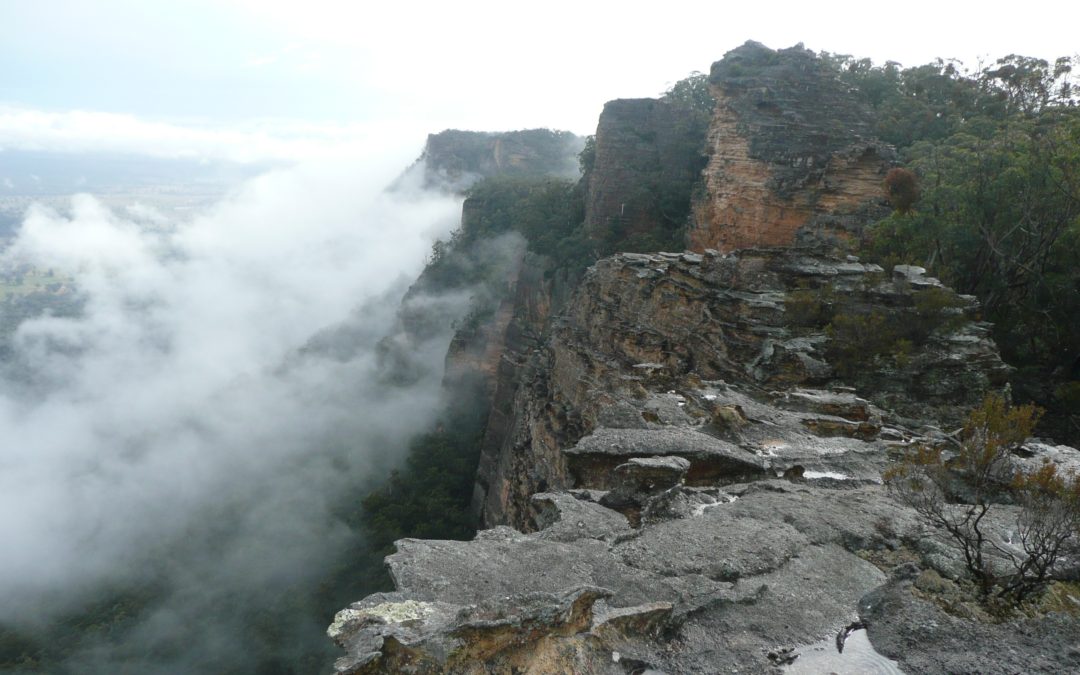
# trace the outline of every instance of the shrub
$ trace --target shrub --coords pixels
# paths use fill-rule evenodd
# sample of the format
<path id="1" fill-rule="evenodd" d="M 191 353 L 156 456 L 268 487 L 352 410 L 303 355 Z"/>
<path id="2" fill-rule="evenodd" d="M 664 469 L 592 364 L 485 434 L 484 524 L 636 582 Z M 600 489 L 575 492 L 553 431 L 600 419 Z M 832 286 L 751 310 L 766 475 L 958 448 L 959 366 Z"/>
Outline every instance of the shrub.
<path id="1" fill-rule="evenodd" d="M 888 171 L 884 180 L 884 184 L 886 195 L 892 207 L 901 213 L 909 213 L 918 199 L 919 195 L 916 175 L 912 171 L 901 168 L 893 168 Z"/>
<path id="2" fill-rule="evenodd" d="M 891 493 L 913 509 L 930 525 L 943 530 L 962 553 L 968 573 L 977 581 L 985 599 L 993 596 L 1017 604 L 1043 589 L 1069 541 L 1080 533 L 1080 478 L 1073 474 L 1063 474 L 1049 462 L 1034 472 L 1015 471 L 1010 454 L 1029 436 L 1042 411 L 1032 405 L 1010 406 L 1001 395 L 990 395 L 970 414 L 963 429 L 955 455 L 947 460 L 942 446 L 916 447 L 900 464 L 887 471 L 884 477 Z M 996 502 L 1013 500 L 1021 507 L 1017 522 L 1017 550 L 1002 546 L 987 535 L 986 517 Z M 1001 562 L 992 565 L 991 556 Z"/>

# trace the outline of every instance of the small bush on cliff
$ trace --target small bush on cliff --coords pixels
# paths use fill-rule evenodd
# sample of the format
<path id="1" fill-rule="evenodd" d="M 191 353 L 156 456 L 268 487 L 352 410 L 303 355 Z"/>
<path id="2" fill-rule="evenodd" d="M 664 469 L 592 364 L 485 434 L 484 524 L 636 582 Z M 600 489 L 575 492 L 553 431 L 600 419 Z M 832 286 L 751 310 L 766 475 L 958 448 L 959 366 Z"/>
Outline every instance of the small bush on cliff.
<path id="1" fill-rule="evenodd" d="M 984 598 L 1018 604 L 1044 589 L 1068 542 L 1080 533 L 1080 476 L 1060 473 L 1052 463 L 1028 473 L 1013 468 L 1012 453 L 1031 433 L 1042 411 L 1031 405 L 1010 406 L 1001 395 L 990 395 L 967 419 L 954 454 L 948 458 L 942 446 L 919 446 L 884 476 L 891 493 L 913 509 L 930 525 L 943 531 L 962 554 L 967 571 L 978 584 Z M 1016 524 L 1017 537 L 1012 546 L 999 542 L 989 534 L 987 516 L 997 503 L 1011 500 L 1021 507 Z"/>
<path id="2" fill-rule="evenodd" d="M 944 287 L 932 287 L 914 293 L 914 311 L 907 325 L 907 337 L 917 344 L 923 344 L 935 332 L 946 334 L 955 332 L 969 322 L 969 317 L 962 311 L 966 304 L 956 293 Z"/>
<path id="3" fill-rule="evenodd" d="M 830 339 L 830 350 L 834 364 L 842 374 L 851 374 L 859 367 L 879 355 L 887 353 L 895 342 L 901 338 L 887 314 L 880 310 L 874 310 L 868 313 L 837 313 L 827 327 L 827 333 Z"/>
<path id="4" fill-rule="evenodd" d="M 832 318 L 832 297 L 833 293 L 830 286 L 818 289 L 802 288 L 791 291 L 786 295 L 784 302 L 785 316 L 790 323 L 796 326 L 821 327 L 827 325 Z"/>
<path id="5" fill-rule="evenodd" d="M 918 188 L 916 175 L 912 171 L 901 168 L 894 168 L 889 170 L 884 180 L 886 195 L 894 209 L 902 213 L 910 212 L 918 198 Z"/>

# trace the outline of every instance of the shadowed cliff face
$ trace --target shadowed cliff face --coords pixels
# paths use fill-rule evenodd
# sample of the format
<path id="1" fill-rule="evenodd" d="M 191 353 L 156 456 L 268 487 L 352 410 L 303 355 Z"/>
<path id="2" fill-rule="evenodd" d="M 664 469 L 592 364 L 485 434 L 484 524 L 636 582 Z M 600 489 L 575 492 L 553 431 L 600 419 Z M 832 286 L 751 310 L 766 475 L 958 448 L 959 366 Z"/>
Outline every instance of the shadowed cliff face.
<path id="1" fill-rule="evenodd" d="M 466 187 L 477 179 L 493 176 L 534 176 L 549 175 L 573 178 L 578 176 L 577 154 L 583 146 L 585 140 L 569 132 L 544 129 L 533 129 L 497 133 L 451 130 L 429 135 L 422 158 L 426 186 L 458 189 Z"/>
<path id="2" fill-rule="evenodd" d="M 599 119 L 595 144 L 595 160 L 587 177 L 586 228 L 589 235 L 604 252 L 633 250 L 682 249 L 683 229 L 689 209 L 691 190 L 699 179 L 704 160 L 704 134 L 708 119 L 696 110 L 655 99 L 621 99 L 607 103 Z"/>
<path id="3" fill-rule="evenodd" d="M 873 138 L 868 113 L 816 55 L 800 47 L 775 51 L 750 41 L 713 65 L 710 82 L 717 104 L 707 140 L 709 160 L 704 172 L 705 191 L 695 204 L 693 223 L 688 239 L 692 250 L 716 249 L 726 251 L 749 247 L 823 243 L 832 247 L 860 231 L 883 207 L 882 180 L 894 157 L 893 149 Z"/>

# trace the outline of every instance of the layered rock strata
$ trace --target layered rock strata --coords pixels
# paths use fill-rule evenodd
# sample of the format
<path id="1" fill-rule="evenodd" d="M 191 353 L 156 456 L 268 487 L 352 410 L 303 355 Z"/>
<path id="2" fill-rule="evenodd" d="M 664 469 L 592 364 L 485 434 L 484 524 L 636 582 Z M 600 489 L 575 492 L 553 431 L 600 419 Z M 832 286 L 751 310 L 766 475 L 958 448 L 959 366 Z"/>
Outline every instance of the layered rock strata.
<path id="1" fill-rule="evenodd" d="M 893 149 L 873 137 L 869 113 L 818 56 L 800 46 L 776 51 L 749 41 L 713 65 L 709 79 L 717 103 L 706 143 L 709 160 L 704 172 L 705 189 L 695 205 L 689 237 L 690 247 L 699 252 L 709 247 L 724 251 L 750 247 L 811 244 L 835 247 L 861 232 L 862 227 L 885 213 L 882 182 L 895 157 Z"/>
<path id="2" fill-rule="evenodd" d="M 724 255 L 618 255 L 600 262 L 568 301 L 548 340 L 502 373 L 497 387 L 518 386 L 497 427 L 505 442 L 486 447 L 485 518 L 497 525 L 469 542 L 402 540 L 388 562 L 397 591 L 368 598 L 339 613 L 329 633 L 347 654 L 336 663 L 340 673 L 522 673 L 772 672 L 804 653 L 829 669 L 845 665 L 814 645 L 865 623 L 880 655 L 864 640 L 863 664 L 924 664 L 899 638 L 913 630 L 909 621 L 941 610 L 902 593 L 883 570 L 913 560 L 940 587 L 963 575 L 963 561 L 940 533 L 923 530 L 913 512 L 891 500 L 879 477 L 891 456 L 914 443 L 941 438 L 947 431 L 927 423 L 976 400 L 1005 370 L 969 298 L 940 316 L 926 340 L 910 353 L 866 355 L 863 372 L 843 376 L 833 367 L 826 316 L 884 307 L 906 321 L 917 316 L 919 293 L 941 291 L 936 281 L 909 267 L 889 277 L 873 266 L 846 259 L 812 258 L 788 249 Z M 1046 458 L 1068 467 L 1078 460 L 1076 450 L 1033 441 L 1017 465 Z M 997 546 L 1009 547 L 1015 513 L 1002 506 L 986 526 Z M 1019 641 L 1021 656 L 1065 668 L 1076 656 L 1064 648 L 1036 654 L 1036 643 Z M 830 309 L 824 315 L 790 299 L 808 286 L 828 290 Z M 982 623 L 950 617 L 960 634 L 977 633 Z M 936 383 L 931 388 L 904 394 L 917 380 Z M 937 632 L 934 650 L 956 642 Z M 1024 624 L 1023 631 L 1039 630 L 1043 619 Z M 523 326 L 541 317 L 519 314 Z"/>
<path id="3" fill-rule="evenodd" d="M 689 482 L 735 481 L 784 471 L 822 454 L 842 455 L 847 444 L 877 437 L 885 423 L 875 405 L 891 411 L 896 424 L 912 426 L 915 419 L 955 421 L 993 385 L 1002 383 L 1007 372 L 971 299 L 953 295 L 925 310 L 919 298 L 949 293 L 915 268 L 900 268 L 890 277 L 879 267 L 845 259 L 812 257 L 789 249 L 739 251 L 734 254 L 621 254 L 601 261 L 590 270 L 545 343 L 519 365 L 502 373 L 499 398 L 510 403 L 488 431 L 479 472 L 477 502 L 486 524 L 531 528 L 531 494 L 574 487 L 609 488 L 610 472 L 625 456 L 678 454 L 690 460 Z M 916 324 L 928 326 L 919 344 L 881 338 L 889 331 Z M 857 330 L 838 331 L 835 326 L 865 321 L 876 335 L 863 337 Z M 777 425 L 777 416 L 795 423 Z M 783 428 L 800 430 L 789 438 Z"/>
<path id="4" fill-rule="evenodd" d="M 585 141 L 569 132 L 544 129 L 532 129 L 506 132 L 481 132 L 457 130 L 447 130 L 428 136 L 424 151 L 417 165 L 423 169 L 423 180 L 426 186 L 453 189 L 460 188 L 479 178 L 494 176 L 522 176 L 555 175 L 576 177 L 578 173 L 577 156 Z"/>
<path id="5" fill-rule="evenodd" d="M 686 484 L 690 459 L 676 455 L 629 457 L 613 471 L 612 490 L 582 489 L 533 495 L 538 531 L 528 535 L 504 526 L 481 532 L 472 542 L 401 540 L 388 562 L 397 592 L 372 596 L 338 613 L 328 633 L 347 653 L 335 664 L 339 673 L 715 673 L 780 673 L 782 664 L 795 662 L 795 672 L 1015 672 L 1028 666 L 1040 672 L 1065 672 L 1077 664 L 1077 622 L 1060 616 L 1015 620 L 1003 628 L 942 611 L 964 563 L 942 534 L 921 529 L 914 513 L 894 502 L 873 476 L 888 449 L 901 443 L 880 438 L 851 441 L 845 452 L 817 456 L 814 467 L 747 483 L 696 487 Z M 746 412 L 747 424 L 770 423 L 791 434 L 802 434 L 800 418 L 774 407 L 775 418 L 765 421 L 761 405 Z M 1009 546 L 1014 513 L 997 510 L 984 528 L 997 546 Z M 840 651 L 853 628 L 866 628 L 879 654 L 868 642 Z M 822 414 L 798 401 L 830 399 L 826 393 L 803 391 L 793 403 L 804 415 Z M 742 406 L 737 398 L 724 398 L 723 406 Z M 800 655 L 812 670 L 798 670 Z M 1056 639 L 1039 639 L 1048 630 Z M 889 576 L 881 570 L 898 564 Z"/>
<path id="6" fill-rule="evenodd" d="M 328 633 L 346 653 L 335 665 L 340 673 L 633 673 L 794 672 L 961 672 L 1072 671 L 1080 664 L 1075 621 L 1050 615 L 993 628 L 960 598 L 966 563 L 942 533 L 924 528 L 913 512 L 892 500 L 881 482 L 882 469 L 912 445 L 951 439 L 965 413 L 1008 376 L 974 298 L 957 295 L 915 266 L 888 270 L 836 252 L 885 210 L 881 184 L 894 152 L 871 135 L 868 116 L 822 61 L 801 46 L 777 52 L 749 42 L 715 64 L 709 78 L 717 104 L 707 136 L 708 165 L 697 175 L 699 130 L 662 100 L 615 101 L 605 107 L 585 188 L 586 231 L 597 246 L 646 245 L 679 232 L 656 195 L 688 194 L 700 178 L 687 238 L 696 252 L 616 255 L 600 260 L 578 284 L 554 260 L 515 250 L 493 318 L 455 340 L 448 358 L 448 381 L 480 375 L 491 401 L 472 503 L 487 529 L 468 542 L 401 540 L 387 561 L 397 591 L 368 597 L 339 613 Z M 1017 453 L 1016 467 L 1080 467 L 1077 450 L 1032 439 Z M 995 551 L 1015 551 L 1017 507 L 997 505 L 983 524 Z"/>

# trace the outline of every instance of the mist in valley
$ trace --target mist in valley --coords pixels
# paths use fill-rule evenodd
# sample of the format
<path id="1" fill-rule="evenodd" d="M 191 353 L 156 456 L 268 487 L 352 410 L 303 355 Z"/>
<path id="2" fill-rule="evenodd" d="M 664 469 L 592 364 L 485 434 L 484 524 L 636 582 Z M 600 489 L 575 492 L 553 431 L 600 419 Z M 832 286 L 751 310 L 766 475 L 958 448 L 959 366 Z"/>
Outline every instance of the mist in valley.
<path id="1" fill-rule="evenodd" d="M 388 192 L 389 163 L 310 163 L 266 174 L 245 184 L 203 215 L 186 222 L 135 223 L 88 195 L 75 196 L 65 214 L 40 206 L 31 207 L 0 264 L 33 266 L 70 280 L 80 311 L 25 319 L 12 333 L 0 391 L 0 631 L 5 667 L 80 672 L 316 672 L 328 667 L 333 650 L 325 636 L 327 604 L 358 599 L 336 597 L 353 555 L 365 545 L 347 513 L 399 462 L 409 438 L 430 424 L 439 408 L 442 367 L 453 317 L 467 310 L 468 294 L 416 300 L 444 319 L 424 343 L 409 345 L 410 377 L 404 382 L 378 363 L 377 344 L 397 332 L 399 302 L 436 241 L 458 224 L 460 199 L 422 190 L 408 176 Z"/>

